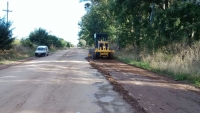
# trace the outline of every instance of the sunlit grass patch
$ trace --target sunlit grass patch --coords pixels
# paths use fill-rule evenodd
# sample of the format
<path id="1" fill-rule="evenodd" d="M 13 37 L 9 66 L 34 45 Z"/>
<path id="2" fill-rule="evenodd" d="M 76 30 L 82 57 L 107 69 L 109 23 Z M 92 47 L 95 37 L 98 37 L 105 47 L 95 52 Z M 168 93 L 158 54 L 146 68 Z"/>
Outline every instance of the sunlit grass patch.
<path id="1" fill-rule="evenodd" d="M 0 64 L 4 64 L 14 61 L 24 59 L 24 58 L 28 58 L 34 56 L 34 52 L 35 50 L 34 48 L 30 48 L 24 47 L 20 45 L 15 45 L 17 46 L 13 46 L 15 47 L 9 50 L 3 51 L 0 52 Z"/>

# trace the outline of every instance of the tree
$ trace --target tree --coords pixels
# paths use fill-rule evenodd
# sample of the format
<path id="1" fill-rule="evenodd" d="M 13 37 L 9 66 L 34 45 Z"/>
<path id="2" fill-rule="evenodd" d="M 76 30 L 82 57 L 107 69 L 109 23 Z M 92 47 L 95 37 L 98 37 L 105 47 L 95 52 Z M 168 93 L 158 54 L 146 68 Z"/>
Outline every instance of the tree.
<path id="1" fill-rule="evenodd" d="M 49 47 L 54 46 L 60 48 L 66 47 L 67 46 L 67 42 L 65 40 L 54 35 L 49 35 L 47 31 L 45 29 L 41 28 L 37 29 L 34 30 L 34 31 L 30 33 L 29 38 L 30 41 L 35 44 L 41 45 L 45 45 Z"/>
<path id="2" fill-rule="evenodd" d="M 23 46 L 32 48 L 33 47 L 33 43 L 31 42 L 29 38 L 22 38 L 21 41 L 20 41 Z"/>
<path id="3" fill-rule="evenodd" d="M 1 19 L 0 20 L 0 50 L 7 50 L 11 48 L 12 46 L 12 42 L 13 42 L 15 38 L 11 37 L 14 35 L 12 34 L 13 28 L 10 28 L 12 24 L 11 22 L 6 23 L 4 18 L 3 18 Z"/>
<path id="4" fill-rule="evenodd" d="M 78 44 L 82 47 L 86 47 L 86 41 L 82 39 L 80 39 Z"/>
<path id="5" fill-rule="evenodd" d="M 105 32 L 109 34 L 110 40 L 118 44 L 119 47 L 126 47 L 127 45 L 131 45 L 135 47 L 142 48 L 146 48 L 150 49 L 155 50 L 163 46 L 169 45 L 174 42 L 178 42 L 186 40 L 188 43 L 188 45 L 191 45 L 193 41 L 199 40 L 200 32 L 199 24 L 200 16 L 200 10 L 199 5 L 195 4 L 192 2 L 185 2 L 182 0 L 109 0 L 111 1 L 105 0 L 92 0 L 92 5 L 90 10 L 87 14 L 82 17 L 82 21 L 79 24 L 81 30 L 79 33 L 79 38 L 85 40 L 90 46 L 93 42 L 93 34 L 97 32 Z"/>
<path id="6" fill-rule="evenodd" d="M 71 48 L 69 47 L 73 47 L 73 43 L 72 45 L 71 42 L 65 42 L 67 43 L 66 47 Z"/>
<path id="7" fill-rule="evenodd" d="M 46 41 L 47 41 L 48 45 L 58 47 L 59 46 L 60 48 L 60 45 L 57 44 L 57 42 L 59 39 L 57 36 L 53 35 L 48 35 L 48 37 Z"/>
<path id="8" fill-rule="evenodd" d="M 62 38 L 58 38 L 58 40 L 56 42 L 55 46 L 59 48 L 62 48 L 67 46 L 67 42 L 63 39 Z"/>
<path id="9" fill-rule="evenodd" d="M 95 0 L 93 0 L 91 5 L 90 10 L 87 14 L 82 17 L 82 21 L 78 23 L 80 24 L 79 25 L 81 29 L 81 30 L 78 35 L 79 35 L 79 38 L 84 40 L 86 41 L 88 45 L 92 45 L 94 42 L 93 38 L 95 33 L 106 33 L 110 36 L 109 39 L 110 40 L 114 40 L 114 38 L 113 34 L 115 34 L 116 33 L 112 30 L 115 29 L 113 22 L 115 22 L 112 20 L 114 20 L 110 13 L 109 14 L 108 8 L 109 2 L 108 2 L 105 0 L 101 1 Z M 96 5 L 93 5 L 94 4 Z"/>
<path id="10" fill-rule="evenodd" d="M 31 42 L 39 45 L 43 45 L 50 46 L 48 42 L 47 43 L 48 37 L 49 36 L 47 31 L 45 29 L 39 28 L 40 29 L 35 29 L 34 31 L 30 33 L 29 38 Z"/>

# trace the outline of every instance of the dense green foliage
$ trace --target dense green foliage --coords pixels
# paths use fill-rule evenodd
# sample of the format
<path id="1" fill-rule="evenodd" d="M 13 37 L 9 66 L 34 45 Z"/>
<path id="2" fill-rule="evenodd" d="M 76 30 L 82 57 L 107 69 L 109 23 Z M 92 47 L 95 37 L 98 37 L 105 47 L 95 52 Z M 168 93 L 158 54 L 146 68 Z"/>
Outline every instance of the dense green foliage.
<path id="1" fill-rule="evenodd" d="M 88 12 L 82 17 L 82 21 L 78 23 L 81 29 L 79 33 L 80 40 L 82 39 L 86 41 L 88 46 L 93 44 L 93 37 L 94 33 L 108 33 L 109 40 L 113 42 L 114 47 L 120 49 L 115 52 L 116 58 L 127 63 L 153 71 L 168 75 L 176 80 L 185 80 L 194 84 L 199 87 L 200 85 L 200 73 L 199 69 L 200 61 L 200 48 L 199 44 L 200 34 L 200 0 L 90 0 L 91 4 L 84 5 Z M 199 4 L 195 3 L 199 2 Z"/>
<path id="2" fill-rule="evenodd" d="M 82 39 L 80 39 L 78 45 L 78 46 L 82 47 L 86 47 L 86 41 Z"/>
<path id="3" fill-rule="evenodd" d="M 90 8 L 91 8 L 87 14 L 82 17 L 82 21 L 79 23 L 81 30 L 79 34 L 80 39 L 86 40 L 87 44 L 91 45 L 93 42 L 93 34 L 98 33 L 105 32 L 109 34 L 110 41 L 117 43 L 119 47 L 125 47 L 129 45 L 137 47 L 145 47 L 151 49 L 156 49 L 169 44 L 173 42 L 185 41 L 190 46 L 194 40 L 199 40 L 200 36 L 200 6 L 191 2 L 184 2 L 181 0 L 109 0 L 111 1 L 105 0 L 92 0 Z"/>
<path id="4" fill-rule="evenodd" d="M 39 28 L 40 29 L 35 29 L 35 30 L 31 32 L 28 38 L 23 38 L 21 41 L 22 45 L 29 47 L 33 47 L 33 44 L 40 45 L 45 45 L 49 47 L 53 46 L 54 47 L 60 48 L 67 47 L 71 47 L 72 45 L 71 43 L 66 41 L 63 39 L 53 35 L 48 34 L 48 33 L 45 29 Z"/>
<path id="5" fill-rule="evenodd" d="M 7 50 L 11 48 L 12 47 L 12 43 L 14 40 L 15 39 L 11 36 L 14 35 L 12 33 L 13 29 L 11 28 L 10 28 L 12 24 L 11 22 L 6 23 L 4 18 L 1 19 L 0 17 L 0 50 Z"/>
<path id="6" fill-rule="evenodd" d="M 29 38 L 23 38 L 21 39 L 21 43 L 24 47 L 28 47 L 32 48 L 33 47 L 33 43 L 31 42 Z"/>

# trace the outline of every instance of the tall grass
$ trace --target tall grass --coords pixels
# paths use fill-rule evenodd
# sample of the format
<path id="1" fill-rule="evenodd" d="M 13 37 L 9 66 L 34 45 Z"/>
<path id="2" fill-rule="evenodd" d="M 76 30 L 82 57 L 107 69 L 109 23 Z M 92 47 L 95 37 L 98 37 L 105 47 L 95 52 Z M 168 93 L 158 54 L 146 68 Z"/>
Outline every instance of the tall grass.
<path id="1" fill-rule="evenodd" d="M 140 49 L 140 50 L 136 48 L 131 47 L 124 49 L 120 51 L 116 51 L 116 55 L 115 56 L 122 61 L 140 67 L 153 71 L 161 73 L 171 77 L 175 79 L 176 80 L 183 80 L 188 81 L 198 86 L 200 86 L 200 42 L 196 42 L 190 47 L 186 46 L 186 44 L 172 44 L 168 46 L 158 49 L 160 50 L 155 51 L 151 51 L 146 48 Z"/>
<path id="2" fill-rule="evenodd" d="M 23 45 L 20 41 L 20 40 L 17 39 L 12 43 L 13 47 L 9 50 L 1 51 L 0 49 L 0 65 L 3 64 L 4 64 L 14 61 L 23 59 L 27 58 L 32 57 L 34 56 L 36 48 L 39 46 L 34 44 L 30 47 L 24 46 Z M 49 47 L 49 51 L 52 52 L 54 52 L 58 50 L 59 49 L 67 49 L 66 47 L 64 48 L 56 48 L 56 47 L 52 45 Z"/>
<path id="3" fill-rule="evenodd" d="M 0 64 L 4 64 L 8 62 L 22 59 L 34 56 L 34 52 L 35 50 L 36 49 L 32 48 L 25 47 L 21 45 L 15 45 L 12 49 L 4 51 L 0 51 Z"/>
<path id="4" fill-rule="evenodd" d="M 9 50 L 1 51 L 0 49 L 0 64 L 3 64 L 18 60 L 19 60 L 30 57 L 34 56 L 34 52 L 36 47 L 36 45 L 32 45 L 34 46 L 30 48 L 31 47 L 26 47 L 22 45 L 19 39 L 15 39 L 13 43 L 12 44 L 12 48 Z"/>

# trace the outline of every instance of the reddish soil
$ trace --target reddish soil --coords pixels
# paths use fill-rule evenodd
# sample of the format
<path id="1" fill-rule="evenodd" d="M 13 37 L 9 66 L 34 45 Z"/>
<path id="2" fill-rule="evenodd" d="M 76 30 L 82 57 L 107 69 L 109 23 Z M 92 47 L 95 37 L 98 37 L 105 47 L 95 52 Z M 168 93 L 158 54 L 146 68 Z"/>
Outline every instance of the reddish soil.
<path id="1" fill-rule="evenodd" d="M 110 60 L 104 59 L 92 60 L 88 59 L 88 60 L 94 68 L 98 69 L 101 73 L 103 73 L 108 80 L 113 86 L 115 91 L 122 95 L 124 100 L 128 102 L 135 110 L 136 113 L 199 113 L 200 111 L 200 91 L 199 89 L 187 84 L 183 83 L 184 82 L 175 81 L 163 76 L 152 72 L 123 63 L 120 62 L 115 60 Z"/>

